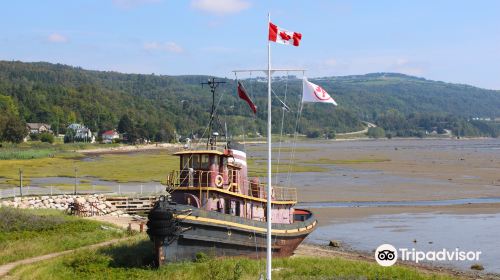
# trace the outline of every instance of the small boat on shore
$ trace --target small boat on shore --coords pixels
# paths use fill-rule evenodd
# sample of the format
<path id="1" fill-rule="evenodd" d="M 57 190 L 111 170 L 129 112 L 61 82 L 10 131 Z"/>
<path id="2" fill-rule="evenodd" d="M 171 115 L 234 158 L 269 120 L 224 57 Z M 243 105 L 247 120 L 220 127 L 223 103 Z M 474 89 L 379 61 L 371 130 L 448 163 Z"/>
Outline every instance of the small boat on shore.
<path id="1" fill-rule="evenodd" d="M 266 257 L 268 218 L 272 221 L 271 240 L 271 249 L 274 256 L 283 257 L 291 256 L 300 243 L 317 227 L 317 221 L 311 211 L 295 208 L 297 201 L 297 189 L 275 186 L 271 186 L 271 210 L 268 214 L 266 185 L 260 183 L 258 178 L 248 179 L 246 152 L 230 147 L 228 143 L 220 149 L 217 145 L 217 132 L 211 134 L 207 143 L 202 150 L 187 148 L 174 154 L 179 157 L 179 170 L 172 171 L 167 178 L 167 195 L 161 196 L 148 215 L 147 232 L 154 245 L 155 263 L 159 266 L 168 262 L 194 259 L 199 252 L 217 256 L 244 256 L 252 258 Z"/>

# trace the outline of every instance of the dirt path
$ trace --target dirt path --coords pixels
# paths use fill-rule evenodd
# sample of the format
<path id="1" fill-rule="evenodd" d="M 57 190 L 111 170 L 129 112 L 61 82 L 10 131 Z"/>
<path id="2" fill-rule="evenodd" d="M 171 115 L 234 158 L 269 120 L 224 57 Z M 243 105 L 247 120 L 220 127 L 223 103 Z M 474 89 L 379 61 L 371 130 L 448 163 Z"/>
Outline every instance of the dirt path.
<path id="1" fill-rule="evenodd" d="M 374 127 L 378 127 L 374 124 L 369 122 L 364 122 L 362 123 L 366 124 L 366 128 L 362 130 L 358 131 L 342 133 L 337 133 L 335 134 L 341 136 L 352 135 L 361 134 L 365 134 L 367 133 L 369 128 Z"/>
<path id="2" fill-rule="evenodd" d="M 130 237 L 115 239 L 100 243 L 86 246 L 74 249 L 49 254 L 30 258 L 17 261 L 5 264 L 0 266 L 0 278 L 6 276 L 9 272 L 15 268 L 20 265 L 26 265 L 35 263 L 41 261 L 50 259 L 68 254 L 76 251 L 82 249 L 92 249 L 101 247 L 116 243 L 125 240 Z"/>

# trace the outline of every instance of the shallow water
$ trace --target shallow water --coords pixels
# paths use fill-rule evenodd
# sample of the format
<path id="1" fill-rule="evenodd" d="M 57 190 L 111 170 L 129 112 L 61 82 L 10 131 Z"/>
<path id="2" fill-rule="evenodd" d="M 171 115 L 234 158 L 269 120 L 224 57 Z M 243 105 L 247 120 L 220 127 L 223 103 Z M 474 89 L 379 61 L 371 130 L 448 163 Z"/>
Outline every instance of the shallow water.
<path id="1" fill-rule="evenodd" d="M 395 207 L 412 206 L 444 206 L 457 205 L 470 204 L 493 203 L 500 203 L 500 197 L 496 197 L 492 198 L 488 197 L 489 198 L 468 198 L 460 199 L 438 200 L 405 201 L 371 201 L 349 202 L 307 202 L 299 203 L 296 207 L 311 208 L 334 208 L 357 207 L 368 207 L 391 206 Z"/>
<path id="2" fill-rule="evenodd" d="M 334 239 L 339 240 L 356 250 L 371 252 L 376 249 L 379 245 L 387 243 L 399 248 L 405 248 L 425 251 L 446 249 L 452 252 L 457 248 L 466 251 L 481 251 L 479 262 L 462 261 L 440 262 L 427 262 L 432 264 L 443 265 L 450 265 L 468 270 L 473 263 L 481 263 L 487 272 L 500 273 L 500 243 L 499 239 L 500 227 L 500 214 L 451 215 L 447 214 L 422 213 L 420 214 L 403 214 L 374 216 L 353 222 L 343 223 L 321 226 L 307 238 L 310 243 L 327 244 L 329 240 Z"/>

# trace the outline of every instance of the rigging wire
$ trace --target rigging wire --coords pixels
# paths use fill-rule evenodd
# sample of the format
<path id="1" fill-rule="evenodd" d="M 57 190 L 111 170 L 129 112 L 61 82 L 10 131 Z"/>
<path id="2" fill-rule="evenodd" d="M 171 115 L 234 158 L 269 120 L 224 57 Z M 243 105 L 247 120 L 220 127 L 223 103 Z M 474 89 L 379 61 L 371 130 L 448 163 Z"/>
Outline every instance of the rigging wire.
<path id="1" fill-rule="evenodd" d="M 301 97 L 299 100 L 297 115 L 294 133 L 294 137 L 292 147 L 292 151 L 290 157 L 290 162 L 286 181 L 287 183 L 287 187 L 291 187 L 291 175 L 292 163 L 294 162 L 295 158 L 297 142 L 299 125 L 300 124 L 300 120 L 303 108 L 303 104 L 302 100 L 303 96 L 303 89 L 302 92 Z M 305 73 L 304 75 L 304 71 L 302 77 L 304 80 Z"/>
<path id="2" fill-rule="evenodd" d="M 285 102 L 286 102 L 288 86 L 288 70 L 286 73 L 285 88 L 284 97 L 284 101 L 281 101 L 277 95 L 275 94 L 278 99 L 282 104 L 282 113 L 281 124 L 279 141 L 278 152 L 277 162 L 276 166 L 275 181 L 275 185 L 278 185 L 279 169 L 281 155 L 282 139 L 284 124 L 284 120 L 285 112 L 287 107 Z"/>

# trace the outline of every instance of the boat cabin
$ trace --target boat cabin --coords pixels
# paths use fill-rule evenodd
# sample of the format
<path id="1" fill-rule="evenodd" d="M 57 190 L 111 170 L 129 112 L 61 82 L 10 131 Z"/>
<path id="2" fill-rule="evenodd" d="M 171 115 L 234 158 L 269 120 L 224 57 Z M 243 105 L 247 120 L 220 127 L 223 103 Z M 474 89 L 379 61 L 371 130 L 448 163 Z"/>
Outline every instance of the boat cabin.
<path id="1" fill-rule="evenodd" d="M 180 204 L 187 204 L 199 208 L 254 220 L 266 221 L 267 217 L 266 208 L 266 186 L 260 183 L 258 178 L 248 179 L 247 170 L 246 153 L 235 149 L 226 149 L 222 151 L 216 150 L 187 150 L 178 152 L 174 154 L 180 158 L 179 170 L 172 172 L 167 179 L 167 185 L 171 190 L 175 190 L 172 194 L 173 201 Z M 297 202 L 296 189 L 292 188 L 272 187 L 272 223 L 294 223 L 294 206 Z"/>

